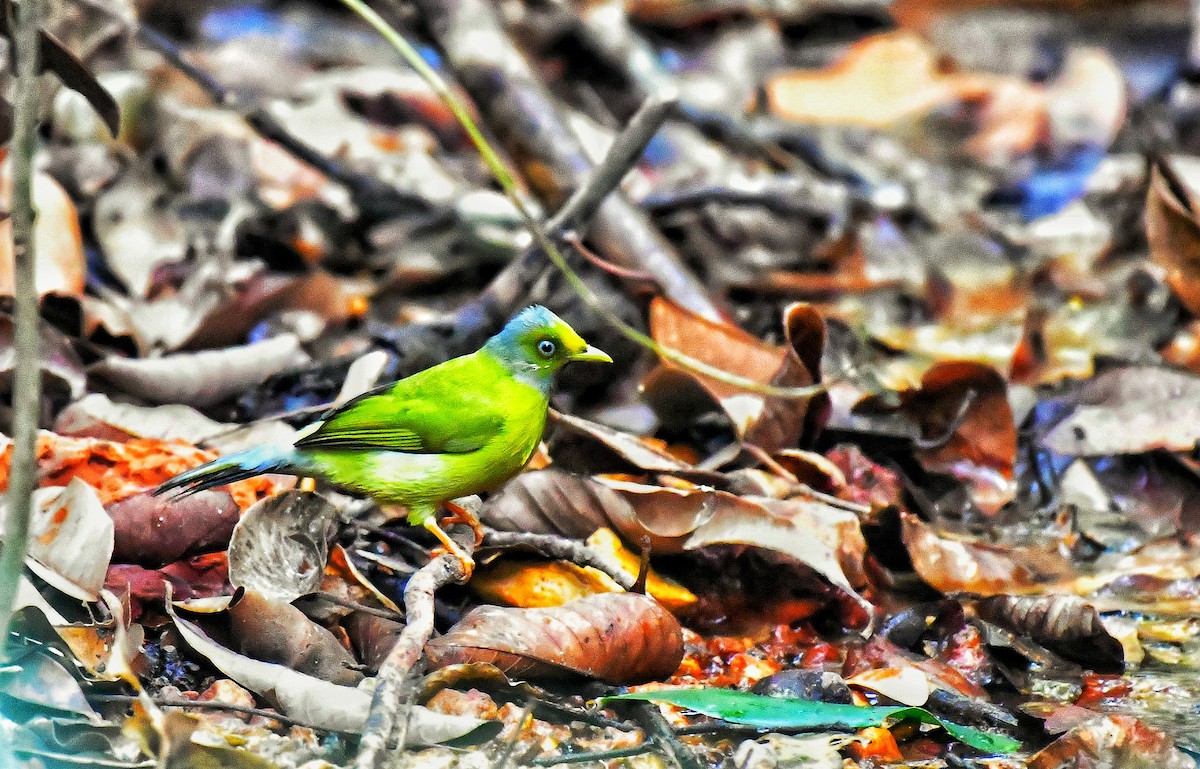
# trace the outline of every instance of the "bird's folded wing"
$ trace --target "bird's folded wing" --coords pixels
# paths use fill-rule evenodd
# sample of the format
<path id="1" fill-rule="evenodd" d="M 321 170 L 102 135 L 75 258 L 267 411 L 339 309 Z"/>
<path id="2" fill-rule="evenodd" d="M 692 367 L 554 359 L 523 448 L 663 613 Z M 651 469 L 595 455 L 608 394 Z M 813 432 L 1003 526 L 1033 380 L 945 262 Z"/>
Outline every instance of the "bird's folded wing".
<path id="1" fill-rule="evenodd" d="M 295 447 L 344 450 L 384 450 L 414 453 L 467 453 L 479 449 L 503 428 L 504 416 L 489 395 L 474 388 L 448 388 L 433 392 L 412 391 L 403 381 L 362 395 L 328 414 L 316 429 L 296 442 Z"/>

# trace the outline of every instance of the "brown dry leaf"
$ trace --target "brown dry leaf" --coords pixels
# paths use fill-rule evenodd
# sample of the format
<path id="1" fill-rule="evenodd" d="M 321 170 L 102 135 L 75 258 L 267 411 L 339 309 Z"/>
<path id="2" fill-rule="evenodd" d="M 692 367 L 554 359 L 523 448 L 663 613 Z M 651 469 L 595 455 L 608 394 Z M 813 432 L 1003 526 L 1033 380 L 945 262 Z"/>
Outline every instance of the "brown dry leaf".
<path id="1" fill-rule="evenodd" d="M 1193 192 L 1173 169 L 1168 160 L 1164 159 L 1153 166 L 1147 191 L 1145 223 L 1151 259 L 1168 270 L 1168 283 L 1184 305 L 1194 314 L 1200 314 L 1200 214 L 1195 205 Z"/>
<path id="2" fill-rule="evenodd" d="M 808 566 L 868 609 L 868 603 L 853 588 L 866 583 L 863 564 L 866 546 L 855 514 L 813 500 L 745 497 L 675 479 L 672 486 L 660 486 L 616 476 L 583 477 L 556 470 L 526 472 L 509 483 L 483 507 L 483 519 L 490 525 L 507 530 L 559 534 L 577 539 L 588 535 L 582 532 L 610 526 L 629 542 L 640 542 L 648 536 L 653 553 L 676 553 L 715 544 L 743 544 L 773 551 Z"/>
<path id="3" fill-rule="evenodd" d="M 556 679 L 585 676 L 618 685 L 630 685 L 664 679 L 676 671 L 684 653 L 681 627 L 672 614 L 651 597 L 630 593 L 612 593 L 586 597 L 558 608 L 524 609 L 482 606 L 473 610 L 446 634 L 427 643 L 426 652 L 432 667 L 475 662 L 492 663 L 511 676 L 535 679 Z"/>
<path id="4" fill-rule="evenodd" d="M 914 515 L 902 513 L 902 538 L 916 571 L 927 584 L 944 593 L 966 591 L 986 596 L 1038 592 L 1048 586 L 1072 578 L 1076 572 L 1069 559 L 1057 551 L 1047 548 L 1007 547 L 941 535 Z"/>
<path id="5" fill-rule="evenodd" d="M 194 598 L 209 598 L 228 594 L 230 590 L 227 575 L 227 560 L 224 552 L 207 554 L 176 562 L 157 570 L 151 570 L 132 564 L 116 564 L 109 567 L 105 579 L 105 588 L 124 598 L 130 597 L 131 619 L 135 620 L 141 615 L 143 603 L 161 604 L 170 588 L 177 600 L 186 600 Z"/>
<path id="6" fill-rule="evenodd" d="M 1153 766 L 1157 769 L 1194 769 L 1196 762 L 1186 754 L 1177 749 L 1171 737 L 1163 732 L 1148 726 L 1136 718 L 1125 715 L 1102 715 L 1075 727 L 1030 758 L 1027 765 L 1031 769 L 1061 769 L 1065 767 L 1105 767 L 1109 769 L 1132 769 Z"/>
<path id="7" fill-rule="evenodd" d="M 884 128 L 903 120 L 920 117 L 936 107 L 967 96 L 981 96 L 990 84 L 989 78 L 948 75 L 941 70 L 937 57 L 928 44 L 917 35 L 907 32 L 895 32 L 867 38 L 853 45 L 841 60 L 823 70 L 790 72 L 776 76 L 767 83 L 767 94 L 771 111 L 781 117 L 799 122 L 864 126 Z"/>
<path id="8" fill-rule="evenodd" d="M 174 498 L 153 495 L 148 492 L 138 493 L 108 505 L 106 509 L 115 526 L 115 545 L 112 559 L 117 563 L 135 563 L 150 567 L 157 567 L 172 563 L 187 555 L 225 549 L 239 516 L 239 508 L 227 490 L 217 489 Z"/>
<path id="9" fill-rule="evenodd" d="M 34 185 L 34 202 L 38 213 L 35 231 L 36 284 L 39 296 L 50 294 L 79 298 L 83 293 L 86 274 L 86 262 L 77 212 L 74 205 L 63 188 L 47 174 L 37 173 Z M 0 221 L 0 295 L 13 295 L 12 222 L 8 217 Z M 0 170 L 0 210 L 9 210 L 11 191 L 11 163 L 5 163 Z"/>
<path id="10" fill-rule="evenodd" d="M 783 386 L 806 386 L 820 381 L 820 362 L 825 336 L 824 322 L 819 313 L 808 304 L 794 304 L 785 310 L 784 325 L 789 344 L 781 346 L 769 345 L 731 324 L 715 323 L 658 296 L 650 306 L 650 329 L 655 340 L 710 365 L 761 383 Z M 688 374 L 713 398 L 730 417 L 739 436 L 769 451 L 794 445 L 803 432 L 811 400 L 774 398 L 750 392 L 703 375 Z M 670 363 L 663 363 L 668 369 L 675 369 Z"/>
<path id="11" fill-rule="evenodd" d="M 1025 636 L 1066 658 L 1080 663 L 1097 672 L 1124 672 L 1124 650 L 1120 641 L 1113 637 L 1104 626 L 1095 608 L 1076 596 L 1062 595 L 1026 596 L 996 595 L 975 602 L 973 608 L 979 617 L 1020 635 Z"/>
<path id="12" fill-rule="evenodd" d="M 96 489 L 102 502 L 107 505 L 153 488 L 179 473 L 215 458 L 218 454 L 182 443 L 143 439 L 118 442 L 89 438 L 73 438 L 42 431 L 38 438 L 39 486 L 61 486 L 78 477 Z M 240 508 L 245 509 L 258 500 L 290 486 L 287 482 L 265 476 L 228 485 L 228 490 Z M 7 488 L 11 447 L 11 439 L 0 435 L 0 490 Z"/>
<path id="13" fill-rule="evenodd" d="M 1017 448 L 1017 429 L 1007 394 L 1007 384 L 1001 375 L 989 366 L 971 361 L 946 361 L 934 365 L 922 377 L 920 389 L 902 395 L 902 410 L 920 426 L 922 438 L 934 441 L 937 445 L 919 450 L 918 457 L 928 470 L 952 474 L 969 484 L 976 502 L 985 511 L 994 512 L 1011 500 L 1016 490 L 1013 477 Z"/>
<path id="14" fill-rule="evenodd" d="M 355 669 L 356 661 L 329 631 L 313 623 L 298 609 L 286 603 L 269 600 L 253 590 L 246 590 L 241 599 L 228 608 L 231 636 L 236 645 L 236 650 L 254 659 L 282 665 L 292 670 L 343 686 L 354 686 L 364 677 Z"/>

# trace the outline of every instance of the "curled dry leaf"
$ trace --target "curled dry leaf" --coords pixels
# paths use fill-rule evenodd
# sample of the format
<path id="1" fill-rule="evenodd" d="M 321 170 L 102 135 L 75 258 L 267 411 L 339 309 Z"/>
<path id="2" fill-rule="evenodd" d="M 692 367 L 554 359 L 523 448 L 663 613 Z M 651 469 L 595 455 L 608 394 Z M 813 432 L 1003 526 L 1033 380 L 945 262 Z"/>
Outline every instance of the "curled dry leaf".
<path id="1" fill-rule="evenodd" d="M 1016 491 L 1013 475 L 1017 449 L 1017 430 L 1004 379 L 995 369 L 974 361 L 948 361 L 937 363 L 924 373 L 919 389 L 902 395 L 902 410 L 920 426 L 922 438 L 935 444 L 919 450 L 918 456 L 926 469 L 951 473 L 967 483 L 977 504 L 986 511 L 994 512 L 1011 500 Z"/>
<path id="2" fill-rule="evenodd" d="M 732 324 L 717 323 L 695 314 L 659 296 L 650 305 L 650 329 L 655 340 L 710 365 L 763 384 L 798 387 L 814 384 L 820 380 L 819 366 L 825 338 L 824 324 L 819 313 L 806 304 L 791 305 L 785 313 L 784 324 L 788 344 L 781 346 L 769 345 Z M 811 400 L 770 397 L 742 389 L 703 375 L 689 375 L 715 400 L 731 419 L 739 436 L 769 451 L 795 444 L 803 432 Z"/>
<path id="3" fill-rule="evenodd" d="M 134 359 L 112 356 L 91 367 L 91 372 L 101 376 L 133 394 L 156 403 L 182 403 L 200 406 L 211 406 L 261 383 L 269 377 L 288 367 L 308 361 L 295 335 L 284 334 L 265 341 L 218 350 L 177 354 L 156 358 Z"/>
<path id="4" fill-rule="evenodd" d="M 1031 757 L 1026 765 L 1031 769 L 1059 769 L 1063 767 L 1100 766 L 1116 769 L 1132 769 L 1136 767 L 1155 767 L 1159 769 L 1195 769 L 1195 760 L 1176 748 L 1171 737 L 1158 729 L 1151 728 L 1135 717 L 1124 715 L 1102 715 L 1077 726 Z"/>
<path id="5" fill-rule="evenodd" d="M 1056 550 L 1048 548 L 1006 547 L 941 535 L 914 515 L 902 513 L 902 537 L 916 571 L 926 583 L 944 593 L 964 591 L 988 596 L 1005 594 L 1034 592 L 1045 586 L 1075 576 L 1075 570 L 1070 561 Z"/>
<path id="6" fill-rule="evenodd" d="M 238 519 L 239 507 L 226 490 L 205 490 L 185 497 L 156 496 L 148 492 L 139 493 L 108 505 L 107 510 L 115 528 L 115 545 L 113 560 L 118 563 L 134 563 L 151 567 L 164 566 L 188 555 L 225 549 Z"/>
<path id="7" fill-rule="evenodd" d="M 1107 372 L 1085 383 L 1078 394 L 1078 405 L 1074 412 L 1044 436 L 1042 444 L 1055 452 L 1070 456 L 1100 456 L 1141 453 L 1160 448 L 1176 451 L 1190 451 L 1200 439 L 1200 377 L 1164 368 L 1147 366 L 1123 368 Z"/>
<path id="8" fill-rule="evenodd" d="M 446 634 L 427 643 L 426 653 L 433 667 L 476 662 L 492 663 L 512 677 L 555 679 L 584 676 L 619 685 L 630 685 L 663 679 L 675 672 L 683 657 L 682 629 L 673 615 L 652 598 L 634 593 L 614 593 L 592 596 L 555 608 L 523 609 L 482 606 L 473 610 Z"/>
<path id="9" fill-rule="evenodd" d="M 40 577 L 57 589 L 73 597 L 86 601 L 97 601 L 113 551 L 113 522 L 106 513 L 94 489 L 77 477 L 68 482 L 65 487 L 43 487 L 34 491 L 27 564 Z M 0 523 L 7 517 L 9 505 L 8 494 L 0 502 Z"/>
<path id="10" fill-rule="evenodd" d="M 995 595 L 974 603 L 974 611 L 981 618 L 1019 634 L 1026 636 L 1068 659 L 1080 663 L 1097 672 L 1124 672 L 1124 652 L 1122 644 L 1107 631 L 1094 607 L 1075 596 L 1063 595 L 1025 596 Z"/>
<path id="11" fill-rule="evenodd" d="M 231 625 L 231 637 L 236 640 L 238 651 L 255 659 L 278 664 L 292 670 L 343 686 L 353 686 L 364 678 L 356 669 L 356 661 L 331 632 L 309 620 L 300 610 L 287 603 L 268 599 L 253 590 L 246 590 L 241 599 L 232 604 L 227 611 Z"/>
<path id="12" fill-rule="evenodd" d="M 82 297 L 86 275 L 86 263 L 77 211 L 64 189 L 47 174 L 37 173 L 34 184 L 34 203 L 38 214 L 34 232 L 35 241 L 36 283 L 39 296 L 54 294 L 76 298 Z M 0 295 L 13 295 L 13 284 L 12 222 L 7 216 L 0 223 Z M 11 176 L 11 163 L 5 163 L 0 170 L 0 210 L 9 211 L 12 185 Z"/>
<path id="13" fill-rule="evenodd" d="M 1151 259 L 1168 270 L 1168 283 L 1184 305 L 1194 314 L 1200 313 L 1200 217 L 1200 212 L 1195 205 L 1193 192 L 1182 176 L 1175 171 L 1169 160 L 1165 159 L 1154 165 L 1147 191 L 1145 224 Z"/>
<path id="14" fill-rule="evenodd" d="M 709 487 L 689 485 L 681 481 L 669 488 L 612 477 L 584 477 L 551 469 L 523 473 L 485 504 L 482 515 L 488 524 L 505 530 L 555 533 L 579 539 L 602 527 L 612 527 L 628 542 L 640 543 L 647 536 L 654 553 L 674 553 L 716 544 L 741 544 L 775 551 L 811 568 L 867 608 L 867 602 L 853 587 L 865 583 L 863 560 L 866 548 L 856 515 L 811 499 L 783 500 L 743 497 Z"/>
<path id="15" fill-rule="evenodd" d="M 289 602 L 320 587 L 329 553 L 329 546 L 337 531 L 337 511 L 325 498 L 312 492 L 289 491 L 263 500 L 250 507 L 233 530 L 228 550 L 230 580 L 235 587 L 242 586 L 274 601 Z"/>
<path id="16" fill-rule="evenodd" d="M 257 694 L 268 698 L 290 717 L 315 728 L 356 733 L 362 730 L 370 705 L 370 694 L 358 688 L 337 685 L 290 669 L 284 666 L 255 660 L 227 649 L 214 642 L 196 625 L 177 616 L 168 602 L 167 610 L 184 640 L 194 651 L 204 657 L 225 675 Z M 470 717 L 439 714 L 419 706 L 409 708 L 410 717 L 406 744 L 413 745 L 433 744 L 463 737 L 484 726 L 485 722 Z"/>

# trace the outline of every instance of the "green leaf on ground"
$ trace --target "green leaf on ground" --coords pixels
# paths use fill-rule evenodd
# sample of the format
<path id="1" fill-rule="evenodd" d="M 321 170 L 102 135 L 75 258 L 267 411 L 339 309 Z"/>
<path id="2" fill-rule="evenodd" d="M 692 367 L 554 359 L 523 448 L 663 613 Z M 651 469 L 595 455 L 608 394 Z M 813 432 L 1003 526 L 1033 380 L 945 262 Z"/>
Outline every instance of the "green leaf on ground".
<path id="1" fill-rule="evenodd" d="M 981 751 L 996 753 L 1013 753 L 1021 748 L 1021 742 L 1007 736 L 983 731 L 944 720 L 922 708 L 901 706 L 860 706 L 778 697 L 771 697 L 725 689 L 682 688 L 630 693 L 603 698 L 602 704 L 614 700 L 640 700 L 671 704 L 731 722 L 766 728 L 836 727 L 855 728 L 872 727 L 909 719 L 940 726 L 955 739 Z"/>

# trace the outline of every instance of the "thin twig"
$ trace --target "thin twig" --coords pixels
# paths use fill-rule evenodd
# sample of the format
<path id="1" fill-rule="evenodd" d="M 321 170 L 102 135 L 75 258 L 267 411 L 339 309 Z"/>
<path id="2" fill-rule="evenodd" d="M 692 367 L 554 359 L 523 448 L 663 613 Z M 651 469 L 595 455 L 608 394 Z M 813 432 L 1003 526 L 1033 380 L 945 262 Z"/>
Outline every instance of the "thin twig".
<path id="1" fill-rule="evenodd" d="M 590 567 L 602 572 L 626 590 L 630 590 L 634 586 L 635 577 L 627 572 L 620 563 L 591 549 L 578 541 L 554 535 L 488 530 L 483 541 L 484 547 L 507 548 L 529 548 L 547 557 L 566 561 L 582 567 Z"/>
<path id="2" fill-rule="evenodd" d="M 579 227 L 591 217 L 606 198 L 637 163 L 651 140 L 678 104 L 678 94 L 673 90 L 664 90 L 648 97 L 616 138 L 605 156 L 592 170 L 585 183 L 576 190 L 546 224 L 544 229 L 549 233 L 563 232 Z"/>
<path id="3" fill-rule="evenodd" d="M 492 763 L 490 769 L 505 769 L 509 763 L 517 745 L 526 722 L 530 719 L 535 701 L 531 697 L 526 703 L 518 719 L 511 738 L 500 753 Z"/>
<path id="4" fill-rule="evenodd" d="M 289 726 L 310 726 L 305 722 L 296 720 L 274 711 L 213 700 L 197 701 L 179 698 L 153 698 L 154 704 L 160 707 L 169 708 L 186 708 L 225 711 L 268 718 Z M 139 695 L 109 694 L 102 694 L 84 693 L 87 699 L 94 702 L 116 702 L 131 703 L 139 700 Z"/>
<path id="5" fill-rule="evenodd" d="M 5 659 L 9 629 L 28 545 L 33 491 L 36 473 L 36 443 L 41 401 L 41 381 L 39 343 L 39 302 L 36 282 L 35 211 L 33 195 L 34 170 L 40 90 L 37 77 L 39 69 L 39 25 L 43 10 L 43 0 L 23 0 L 18 6 L 13 41 L 15 48 L 17 80 L 12 148 L 12 182 L 11 209 L 14 270 L 14 323 L 15 371 L 13 387 L 13 441 L 8 489 L 8 511 L 5 525 L 3 550 L 0 554 L 0 660 Z"/>
<path id="6" fill-rule="evenodd" d="M 308 597 L 331 603 L 345 608 L 402 623 L 406 620 L 403 615 L 391 610 L 373 607 L 353 601 L 323 591 L 310 594 Z"/>
<path id="7" fill-rule="evenodd" d="M 369 713 L 353 766 L 357 769 L 376 769 L 383 761 L 393 734 L 399 730 L 398 718 L 408 694 L 406 683 L 411 672 L 421 660 L 424 646 L 433 633 L 435 616 L 434 595 L 439 588 L 448 584 L 465 581 L 467 576 L 460 561 L 452 555 L 446 553 L 436 558 L 416 572 L 408 581 L 404 595 L 407 624 L 380 667 Z M 467 526 L 455 526 L 451 535 L 469 555 L 474 549 L 474 535 Z"/>
<path id="8" fill-rule="evenodd" d="M 803 387 L 788 387 L 762 383 L 744 376 L 737 375 L 693 357 L 677 349 L 665 346 L 627 323 L 594 292 L 571 266 L 554 243 L 547 230 L 536 217 L 509 170 L 481 133 L 465 104 L 405 38 L 362 0 L 342 0 L 343 4 L 357 13 L 389 42 L 412 68 L 428 82 L 462 126 L 484 161 L 515 207 L 537 243 L 583 302 L 626 338 L 685 370 L 706 376 L 747 391 L 783 398 L 807 399 L 824 390 L 826 385 L 820 384 Z"/>
<path id="9" fill-rule="evenodd" d="M 573 247 L 585 260 L 608 273 L 624 279 L 646 281 L 654 281 L 654 276 L 647 271 L 629 269 L 615 264 L 604 259 L 587 247 L 577 233 L 571 231 L 561 236 L 562 240 Z"/>
<path id="10" fill-rule="evenodd" d="M 546 767 L 561 764 L 579 763 L 595 761 L 602 761 L 637 756 L 653 751 L 655 747 L 654 743 L 647 742 L 640 745 L 604 751 L 589 752 L 538 758 L 528 761 L 527 766 Z"/>
<path id="11" fill-rule="evenodd" d="M 629 702 L 627 709 L 633 716 L 635 721 L 641 725 L 648 741 L 652 741 L 656 745 L 664 752 L 676 769 L 704 769 L 703 764 L 692 750 L 677 738 L 670 725 L 663 716 L 657 705 L 647 702 Z"/>

